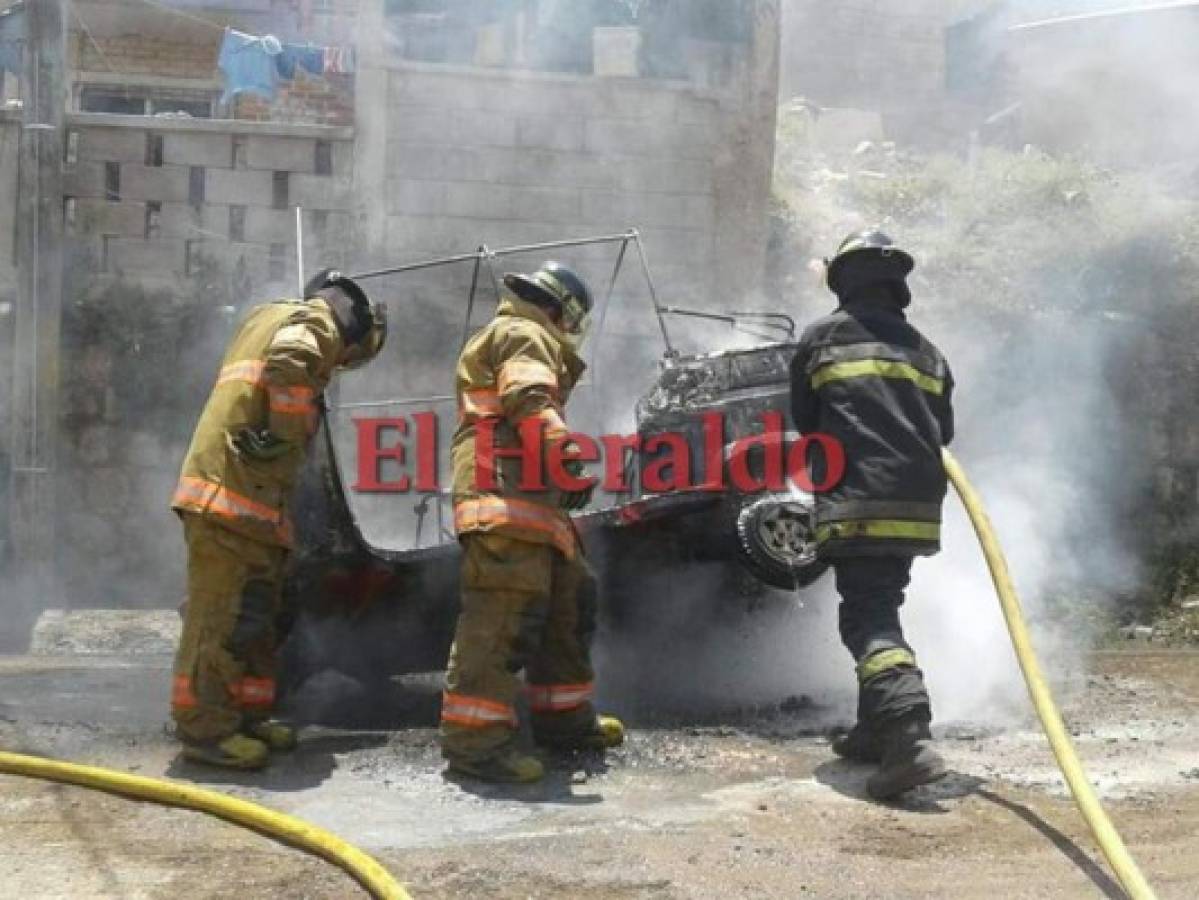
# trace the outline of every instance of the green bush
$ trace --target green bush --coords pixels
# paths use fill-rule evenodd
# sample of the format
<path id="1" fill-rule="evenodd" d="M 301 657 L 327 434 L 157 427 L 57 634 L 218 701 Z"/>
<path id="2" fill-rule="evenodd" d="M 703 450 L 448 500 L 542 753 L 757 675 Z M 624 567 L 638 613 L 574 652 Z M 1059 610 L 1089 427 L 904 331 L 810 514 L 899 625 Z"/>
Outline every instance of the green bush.
<path id="1" fill-rule="evenodd" d="M 211 386 L 224 344 L 238 310 L 229 283 L 213 263 L 200 262 L 196 272 L 173 287 L 151 287 L 121 278 L 114 281 L 94 283 L 83 265 L 66 282 L 62 343 L 65 360 L 79 360 L 99 354 L 104 359 L 107 374 L 102 384 L 95 381 L 95 374 L 75 365 L 64 366 L 64 424 L 69 435 L 98 420 L 120 425 L 130 431 L 147 431 L 173 442 L 186 441 L 203 400 Z M 106 402 L 94 402 L 97 395 L 109 398 Z"/>

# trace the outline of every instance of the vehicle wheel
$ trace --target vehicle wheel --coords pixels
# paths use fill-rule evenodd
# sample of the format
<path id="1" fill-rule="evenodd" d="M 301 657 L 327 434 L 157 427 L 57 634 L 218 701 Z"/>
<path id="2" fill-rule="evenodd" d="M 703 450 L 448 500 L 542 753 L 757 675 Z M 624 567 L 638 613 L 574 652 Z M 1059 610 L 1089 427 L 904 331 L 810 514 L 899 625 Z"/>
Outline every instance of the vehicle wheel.
<path id="1" fill-rule="evenodd" d="M 827 564 L 817 559 L 814 538 L 811 530 L 809 509 L 789 497 L 767 496 L 747 501 L 739 510 L 736 517 L 736 535 L 739 561 L 756 577 L 773 587 L 789 590 L 810 585 L 827 569 Z"/>

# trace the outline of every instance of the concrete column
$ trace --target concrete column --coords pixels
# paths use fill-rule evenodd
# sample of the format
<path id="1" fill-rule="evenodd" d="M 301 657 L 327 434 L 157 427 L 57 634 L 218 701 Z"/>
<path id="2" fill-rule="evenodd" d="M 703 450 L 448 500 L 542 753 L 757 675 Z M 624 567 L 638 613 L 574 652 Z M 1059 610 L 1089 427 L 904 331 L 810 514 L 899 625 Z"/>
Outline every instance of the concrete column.
<path id="1" fill-rule="evenodd" d="M 354 154 L 353 193 L 356 230 L 355 257 L 350 264 L 351 269 L 387 260 L 385 196 L 389 102 L 389 89 L 384 40 L 384 0 L 361 0 L 357 25 L 358 66 L 355 83 Z"/>
<path id="2" fill-rule="evenodd" d="M 731 98 L 725 101 L 727 117 L 722 149 L 717 159 L 716 195 L 719 214 L 716 237 L 716 257 L 719 261 L 715 299 L 726 307 L 759 287 L 764 273 L 765 249 L 768 236 L 768 213 L 772 182 L 779 87 L 779 54 L 781 30 L 780 0 L 755 0 L 749 7 L 753 20 L 744 77 L 733 89 Z"/>
<path id="3" fill-rule="evenodd" d="M 14 555 L 22 595 L 34 597 L 41 608 L 60 603 L 55 575 L 56 447 L 58 435 L 60 323 L 62 307 L 62 246 L 63 218 L 62 171 L 65 106 L 64 80 L 65 24 L 63 0 L 40 0 L 26 5 L 27 39 L 23 88 L 24 98 L 19 166 L 18 235 L 19 286 L 14 323 L 10 451 L 12 468 L 9 509 Z"/>

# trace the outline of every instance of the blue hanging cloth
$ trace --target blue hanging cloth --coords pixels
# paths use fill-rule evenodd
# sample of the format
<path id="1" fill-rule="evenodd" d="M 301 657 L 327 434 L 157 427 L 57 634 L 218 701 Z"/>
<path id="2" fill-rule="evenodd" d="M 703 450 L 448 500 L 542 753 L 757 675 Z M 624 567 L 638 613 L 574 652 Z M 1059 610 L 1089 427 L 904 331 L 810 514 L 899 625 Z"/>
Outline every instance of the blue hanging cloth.
<path id="1" fill-rule="evenodd" d="M 279 40 L 270 34 L 262 37 L 250 35 L 231 29 L 226 29 L 218 58 L 218 65 L 224 77 L 226 87 L 221 102 L 226 102 L 243 93 L 252 93 L 263 97 L 269 101 L 275 99 L 278 77 L 277 59 L 284 50 Z"/>
<path id="2" fill-rule="evenodd" d="M 298 68 L 314 75 L 324 74 L 325 48 L 307 44 L 284 43 L 280 54 L 275 58 L 278 73 L 281 78 L 287 80 L 293 79 Z"/>

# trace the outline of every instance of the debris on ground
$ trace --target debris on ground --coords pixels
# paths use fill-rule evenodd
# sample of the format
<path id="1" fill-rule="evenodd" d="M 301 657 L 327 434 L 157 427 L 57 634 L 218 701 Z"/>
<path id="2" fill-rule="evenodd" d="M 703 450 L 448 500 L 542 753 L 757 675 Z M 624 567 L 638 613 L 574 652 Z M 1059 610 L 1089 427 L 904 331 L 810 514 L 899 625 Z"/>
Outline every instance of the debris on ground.
<path id="1" fill-rule="evenodd" d="M 974 900 L 999 896 L 1066 898 L 1111 894 L 1110 880 L 1036 724 L 940 723 L 933 729 L 953 774 L 890 805 L 865 800 L 865 782 L 872 769 L 835 758 L 828 747 L 829 710 L 801 695 L 696 721 L 678 710 L 670 723 L 631 716 L 629 744 L 605 757 L 565 754 L 551 759 L 545 784 L 512 788 L 446 779 L 431 706 L 396 702 L 396 719 L 367 732 L 309 726 L 298 750 L 258 776 L 215 773 L 181 763 L 164 728 L 170 658 L 96 657 L 0 657 L 0 745 L 202 783 L 311 819 L 377 855 L 420 900 L 482 896 L 505 898 L 712 898 L 729 896 L 875 898 L 881 882 L 896 899 L 947 895 Z M 0 837 L 10 863 L 0 880 L 3 896 L 71 896 L 199 900 L 238 892 L 264 897 L 358 898 L 360 891 L 335 870 L 216 820 L 20 779 L 0 778 Z M 1165 898 L 1199 896 L 1199 857 L 1192 852 L 1199 811 L 1194 748 L 1199 745 L 1199 656 L 1136 643 L 1091 658 L 1085 676 L 1060 697 L 1082 757 L 1129 845 Z M 436 692 L 432 681 L 404 684 L 403 690 Z"/>

